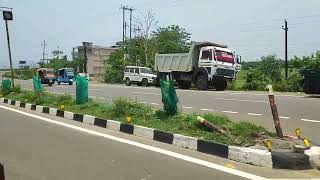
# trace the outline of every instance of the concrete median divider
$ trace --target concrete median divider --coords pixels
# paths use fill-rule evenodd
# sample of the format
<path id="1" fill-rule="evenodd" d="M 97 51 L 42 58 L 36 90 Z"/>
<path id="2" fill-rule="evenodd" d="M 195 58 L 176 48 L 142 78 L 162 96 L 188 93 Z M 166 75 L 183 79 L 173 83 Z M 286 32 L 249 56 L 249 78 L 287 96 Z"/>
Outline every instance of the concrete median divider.
<path id="1" fill-rule="evenodd" d="M 49 114 L 55 116 L 87 124 L 109 129 L 110 130 L 121 132 L 143 138 L 173 145 L 183 148 L 185 148 L 203 153 L 217 156 L 240 162 L 257 166 L 279 169 L 288 169 L 301 170 L 315 168 L 320 169 L 320 147 L 314 146 L 301 153 L 287 152 L 280 152 L 263 150 L 245 147 L 229 146 L 201 139 L 178 134 L 176 134 L 146 127 L 135 125 L 112 120 L 107 120 L 95 117 L 91 115 L 84 115 L 71 112 L 28 103 L 22 103 L 19 101 L 15 101 L 4 98 L 0 98 L 0 103 L 2 103 L 35 111 L 39 113 Z"/>
<path id="2" fill-rule="evenodd" d="M 134 130 L 133 134 L 136 136 L 148 139 L 153 139 L 154 135 L 154 129 L 141 126 L 135 125 L 134 126 Z"/>
<path id="3" fill-rule="evenodd" d="M 120 131 L 120 127 L 121 123 L 119 121 L 107 120 L 107 129 L 113 130 L 116 131 Z"/>
<path id="4" fill-rule="evenodd" d="M 90 115 L 84 115 L 83 118 L 83 122 L 86 124 L 94 125 L 95 117 Z"/>

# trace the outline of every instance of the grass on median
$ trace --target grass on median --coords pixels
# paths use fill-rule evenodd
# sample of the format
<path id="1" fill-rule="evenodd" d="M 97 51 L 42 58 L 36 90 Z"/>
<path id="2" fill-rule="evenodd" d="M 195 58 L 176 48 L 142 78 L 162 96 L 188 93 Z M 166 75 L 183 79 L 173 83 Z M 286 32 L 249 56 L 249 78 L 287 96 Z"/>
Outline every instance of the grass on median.
<path id="1" fill-rule="evenodd" d="M 254 145 L 255 140 L 259 137 L 259 134 L 263 133 L 269 136 L 273 135 L 264 128 L 247 122 L 234 123 L 228 117 L 215 114 L 204 114 L 202 117 L 230 133 L 230 136 L 226 136 L 213 131 L 202 125 L 197 119 L 198 114 L 192 113 L 194 114 L 180 112 L 174 116 L 168 116 L 161 110 L 156 110 L 150 106 L 130 99 L 118 98 L 109 103 L 99 103 L 91 100 L 87 103 L 82 105 L 76 105 L 74 99 L 69 95 L 56 95 L 45 93 L 38 95 L 31 91 L 22 91 L 20 92 L 14 92 L 4 97 L 16 100 L 23 102 L 26 102 L 58 108 L 62 103 L 65 107 L 65 110 L 74 112 L 80 114 L 86 114 L 105 119 L 109 119 L 126 122 L 126 117 L 130 116 L 132 119 L 131 123 L 173 133 L 176 133 L 208 140 L 229 145 L 238 145 L 243 146 Z"/>

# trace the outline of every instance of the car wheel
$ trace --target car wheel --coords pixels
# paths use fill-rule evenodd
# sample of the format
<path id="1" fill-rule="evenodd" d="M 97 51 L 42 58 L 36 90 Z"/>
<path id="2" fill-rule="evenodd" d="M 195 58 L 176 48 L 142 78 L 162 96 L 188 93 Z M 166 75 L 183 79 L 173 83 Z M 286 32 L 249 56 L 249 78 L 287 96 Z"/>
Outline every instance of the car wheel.
<path id="1" fill-rule="evenodd" d="M 62 84 L 60 83 L 62 82 L 58 81 L 58 85 Z"/>
<path id="2" fill-rule="evenodd" d="M 125 84 L 128 86 L 132 85 L 131 84 L 131 82 L 129 78 L 126 78 Z"/>
<path id="3" fill-rule="evenodd" d="M 208 81 L 206 76 L 204 75 L 199 75 L 196 80 L 196 85 L 199 90 L 206 90 L 208 87 Z"/>
<path id="4" fill-rule="evenodd" d="M 143 79 L 142 82 L 142 86 L 147 87 L 148 85 L 148 79 Z"/>

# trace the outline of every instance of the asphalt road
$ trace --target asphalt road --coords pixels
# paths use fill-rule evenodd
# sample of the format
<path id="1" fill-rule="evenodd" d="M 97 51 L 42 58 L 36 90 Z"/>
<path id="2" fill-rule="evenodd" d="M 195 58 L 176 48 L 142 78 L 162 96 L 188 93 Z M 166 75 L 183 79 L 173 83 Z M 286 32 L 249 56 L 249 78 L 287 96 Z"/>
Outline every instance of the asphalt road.
<path id="1" fill-rule="evenodd" d="M 224 114 L 230 117 L 235 121 L 248 121 L 262 126 L 274 131 L 274 127 L 273 120 L 268 99 L 268 94 L 263 92 L 249 92 L 227 91 L 220 92 L 216 91 L 181 90 L 180 90 L 178 88 L 177 93 L 179 100 L 180 107 L 183 111 L 203 113 L 211 112 L 215 113 Z M 308 138 L 320 144 L 320 113 L 319 109 L 320 105 L 320 96 L 309 96 L 304 94 L 292 93 L 277 93 L 275 95 L 281 122 L 283 130 L 285 134 L 294 135 L 294 131 L 297 127 L 302 129 L 303 136 Z M 118 97 L 129 97 L 153 106 L 160 108 L 162 107 L 161 98 L 161 93 L 159 88 L 151 87 L 144 87 L 132 86 L 128 87 L 124 85 L 115 85 L 99 84 L 89 83 L 89 96 L 101 101 L 109 101 L 113 98 Z M 63 85 L 58 86 L 56 84 L 52 87 L 48 87 L 44 85 L 47 91 L 61 93 L 75 94 L 75 86 Z M 19 81 L 23 87 L 32 89 L 32 85 L 31 81 Z"/>
<path id="2" fill-rule="evenodd" d="M 12 109 L 12 106 L 0 105 L 0 162 L 4 167 L 4 172 L 7 180 L 47 180 L 51 179 L 58 180 L 85 180 L 92 179 L 97 180 L 101 179 L 124 180 L 154 180 L 173 179 L 177 180 L 212 179 L 237 180 L 242 179 L 247 179 L 247 175 L 251 179 L 265 179 L 261 177 L 276 178 L 315 178 L 320 177 L 320 172 L 316 170 L 300 171 L 292 171 L 274 170 L 266 168 L 261 168 L 235 162 L 176 147 L 166 144 L 155 142 L 116 132 L 80 123 L 17 108 Z M 119 140 L 106 137 L 98 136 L 87 131 L 106 134 L 113 137 L 126 139 L 136 143 L 141 143 L 161 148 L 158 152 L 124 143 Z M 178 153 L 189 158 L 198 158 L 195 160 L 183 160 L 176 155 L 165 154 L 167 151 Z M 208 163 L 216 163 L 214 167 L 203 166 L 193 162 L 201 159 Z M 227 163 L 231 164 L 234 168 L 214 168 Z M 238 176 L 239 172 L 245 175 Z"/>

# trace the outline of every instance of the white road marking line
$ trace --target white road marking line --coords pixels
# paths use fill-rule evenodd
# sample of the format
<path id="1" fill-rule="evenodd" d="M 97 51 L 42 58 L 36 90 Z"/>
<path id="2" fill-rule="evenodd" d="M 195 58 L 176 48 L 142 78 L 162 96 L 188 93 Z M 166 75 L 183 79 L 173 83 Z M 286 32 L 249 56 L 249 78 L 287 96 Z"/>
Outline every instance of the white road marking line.
<path id="1" fill-rule="evenodd" d="M 248 115 L 257 116 L 262 116 L 262 114 L 250 113 L 248 113 Z"/>
<path id="2" fill-rule="evenodd" d="M 218 100 L 232 101 L 247 102 L 260 103 L 264 103 L 268 104 L 270 102 L 266 101 L 262 101 L 248 100 L 237 99 L 233 99 L 219 98 L 213 98 L 211 99 Z"/>
<path id="3" fill-rule="evenodd" d="M 99 97 L 93 96 L 88 96 L 91 98 L 97 98 Z"/>
<path id="4" fill-rule="evenodd" d="M 140 103 L 148 104 L 148 102 L 142 102 Z"/>
<path id="5" fill-rule="evenodd" d="M 155 93 L 151 93 L 137 92 L 131 92 L 134 94 L 138 94 L 149 95 L 153 95 L 160 96 L 160 94 Z"/>
<path id="6" fill-rule="evenodd" d="M 160 105 L 157 103 L 149 103 L 152 105 Z"/>
<path id="7" fill-rule="evenodd" d="M 100 97 L 100 99 L 105 100 L 108 98 Z"/>
<path id="8" fill-rule="evenodd" d="M 320 123 L 320 121 L 316 120 L 305 119 L 301 119 L 302 121 L 311 122 L 315 122 Z"/>
<path id="9" fill-rule="evenodd" d="M 0 109 L 1 108 L 18 113 L 31 117 L 54 124 L 72 129 L 84 132 L 93 135 L 102 137 L 119 142 L 130 145 L 138 147 L 144 149 L 159 153 L 189 162 L 204 166 L 209 168 L 218 170 L 227 173 L 245 178 L 253 180 L 267 180 L 267 178 L 266 178 L 245 172 L 238 170 L 225 167 L 221 165 L 215 164 L 214 163 L 199 159 L 185 155 L 171 151 L 159 148 L 144 144 L 133 141 L 102 133 L 91 130 L 73 125 L 57 121 L 47 118 L 32 114 L 18 110 L 10 108 L 0 105 Z"/>
<path id="10" fill-rule="evenodd" d="M 187 109 L 192 109 L 192 107 L 184 106 L 181 107 Z"/>
<path id="11" fill-rule="evenodd" d="M 221 112 L 233 114 L 238 114 L 238 112 L 230 111 L 223 111 Z"/>
<path id="12" fill-rule="evenodd" d="M 290 119 L 290 117 L 281 116 L 278 118 L 283 119 Z"/>
<path id="13" fill-rule="evenodd" d="M 207 109 L 203 108 L 200 110 L 205 111 L 215 111 L 212 109 Z"/>
<path id="14" fill-rule="evenodd" d="M 89 89 L 87 90 L 98 91 L 102 91 L 102 89 Z"/>

